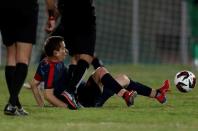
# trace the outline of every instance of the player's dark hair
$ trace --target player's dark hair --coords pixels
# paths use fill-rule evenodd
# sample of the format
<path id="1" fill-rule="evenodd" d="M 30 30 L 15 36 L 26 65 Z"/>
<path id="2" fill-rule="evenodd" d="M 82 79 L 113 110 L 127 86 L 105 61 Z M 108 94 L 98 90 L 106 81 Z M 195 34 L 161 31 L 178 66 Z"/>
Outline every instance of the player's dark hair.
<path id="1" fill-rule="evenodd" d="M 59 50 L 61 46 L 61 42 L 64 41 L 64 38 L 60 36 L 52 36 L 48 38 L 45 43 L 44 50 L 46 55 L 50 57 L 53 56 L 53 51 L 56 50 L 58 51 Z"/>

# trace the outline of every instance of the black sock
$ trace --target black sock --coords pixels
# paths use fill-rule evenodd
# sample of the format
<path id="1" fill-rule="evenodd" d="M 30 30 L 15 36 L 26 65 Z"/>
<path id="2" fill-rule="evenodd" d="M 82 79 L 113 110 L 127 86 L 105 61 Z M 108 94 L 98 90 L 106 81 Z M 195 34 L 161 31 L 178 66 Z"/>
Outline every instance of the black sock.
<path id="1" fill-rule="evenodd" d="M 19 101 L 18 96 L 22 87 L 23 84 L 26 78 L 28 70 L 28 65 L 23 63 L 17 63 L 16 65 L 15 78 L 13 88 L 14 86 L 14 90 L 13 94 L 14 94 L 12 99 L 12 103 L 10 103 L 14 106 L 16 105 L 20 107 L 21 105 Z"/>
<path id="2" fill-rule="evenodd" d="M 74 70 L 76 69 L 76 65 L 72 64 L 70 64 L 68 70 L 69 78 L 72 78 L 73 76 Z"/>
<path id="3" fill-rule="evenodd" d="M 92 64 L 95 70 L 96 69 L 99 67 L 104 66 L 101 60 L 100 60 L 96 57 L 95 57 L 92 62 Z"/>
<path id="4" fill-rule="evenodd" d="M 11 97 L 13 94 L 13 88 L 14 90 L 13 85 L 15 74 L 16 66 L 11 66 L 7 65 L 5 68 L 5 76 L 8 89 L 10 95 L 9 102 L 10 103 L 12 97 Z"/>
<path id="5" fill-rule="evenodd" d="M 104 88 L 102 94 L 96 98 L 95 103 L 95 105 L 93 106 L 98 107 L 102 107 L 103 105 L 110 97 L 114 95 L 114 92 L 108 88 L 104 86 Z"/>
<path id="6" fill-rule="evenodd" d="M 77 64 L 73 73 L 73 76 L 69 84 L 69 86 L 68 90 L 70 93 L 74 93 L 78 85 L 81 81 L 84 74 L 89 67 L 89 63 L 83 60 L 79 60 Z"/>
<path id="7" fill-rule="evenodd" d="M 137 82 L 135 82 L 131 80 L 130 81 L 130 82 L 127 88 L 125 88 L 129 91 L 134 90 L 135 92 L 136 90 L 138 94 L 145 96 L 150 96 L 152 89 L 149 87 Z"/>
<path id="8" fill-rule="evenodd" d="M 102 84 L 106 87 L 110 89 L 115 93 L 118 94 L 118 92 L 122 89 L 124 88 L 112 77 L 109 73 L 108 73 L 104 75 L 101 80 Z"/>
<path id="9" fill-rule="evenodd" d="M 20 110 L 22 107 L 22 106 L 19 100 L 19 97 L 17 97 L 16 101 L 16 105 Z"/>

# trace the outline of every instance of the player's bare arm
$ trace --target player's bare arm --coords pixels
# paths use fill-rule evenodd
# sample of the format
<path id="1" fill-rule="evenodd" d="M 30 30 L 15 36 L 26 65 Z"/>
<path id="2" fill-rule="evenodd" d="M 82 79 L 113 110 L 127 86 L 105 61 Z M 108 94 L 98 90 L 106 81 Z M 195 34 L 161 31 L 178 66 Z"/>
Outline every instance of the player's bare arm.
<path id="1" fill-rule="evenodd" d="M 44 106 L 44 102 L 43 98 L 40 93 L 38 86 L 39 86 L 40 82 L 34 79 L 34 81 L 33 79 L 30 85 L 31 85 L 31 88 L 35 98 L 38 105 L 38 106 L 43 107 Z"/>
<path id="2" fill-rule="evenodd" d="M 44 96 L 45 100 L 46 100 L 51 104 L 54 106 L 58 107 L 62 107 L 67 108 L 67 105 L 63 102 L 58 99 L 54 96 L 54 92 L 53 89 L 45 89 L 44 92 Z"/>

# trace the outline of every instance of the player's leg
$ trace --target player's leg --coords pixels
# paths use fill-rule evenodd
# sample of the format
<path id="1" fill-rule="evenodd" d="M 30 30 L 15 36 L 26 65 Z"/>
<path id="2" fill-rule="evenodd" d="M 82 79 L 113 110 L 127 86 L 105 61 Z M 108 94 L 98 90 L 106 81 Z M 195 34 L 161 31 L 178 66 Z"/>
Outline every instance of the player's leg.
<path id="1" fill-rule="evenodd" d="M 6 47 L 6 60 L 5 73 L 5 77 L 6 81 L 10 96 L 8 103 L 5 107 L 4 109 L 4 113 L 7 115 L 18 115 L 17 109 L 16 106 L 16 99 L 18 99 L 18 97 L 16 97 L 15 92 L 14 81 L 15 77 L 16 65 L 16 52 L 15 37 L 15 33 L 16 35 L 15 29 L 11 23 L 10 22 L 8 18 L 7 21 L 3 24 L 5 24 L 1 29 L 2 39 L 3 37 L 3 42 Z M 8 23 L 10 24 L 6 24 L 6 22 Z"/>
<path id="2" fill-rule="evenodd" d="M 76 67 L 80 70 L 82 69 L 77 67 L 77 62 L 79 61 L 80 57 L 80 55 L 74 55 L 71 59 L 71 61 L 69 67 L 69 73 L 71 77 L 72 77 L 76 68 Z M 94 57 L 91 63 L 93 65 L 94 69 L 97 69 L 98 67 L 102 67 L 103 65 L 102 61 L 100 60 L 96 57 Z M 90 60 L 85 60 L 88 61 L 90 62 L 91 60 L 93 58 L 90 58 Z"/>
<path id="3" fill-rule="evenodd" d="M 150 97 L 155 96 L 156 92 L 156 90 L 154 90 L 151 88 L 140 83 L 136 82 L 135 82 L 131 80 L 125 75 L 119 75 L 115 77 L 116 81 L 121 85 L 127 89 L 128 91 L 135 90 L 133 91 L 137 91 L 138 94 L 141 95 Z"/>
<path id="4" fill-rule="evenodd" d="M 78 87 L 80 83 L 83 79 L 85 75 L 88 68 L 89 68 L 89 64 L 90 64 L 92 60 L 92 56 L 85 54 L 80 54 L 79 57 L 80 55 L 80 59 L 78 60 L 76 65 L 70 65 L 70 72 L 72 69 L 71 67 L 73 67 L 73 73 L 72 78 L 70 82 L 70 86 L 69 84 L 70 90 L 71 92 L 75 92 L 76 88 Z"/>
<path id="5" fill-rule="evenodd" d="M 95 70 L 96 69 L 99 67 L 104 67 L 104 65 L 102 61 L 98 58 L 95 56 L 94 55 L 92 62 L 93 63 L 91 63 Z"/>
<path id="6" fill-rule="evenodd" d="M 77 96 L 79 97 L 77 97 L 80 104 L 85 107 L 102 107 L 105 102 L 113 95 L 116 94 L 113 91 L 108 88 L 104 87 L 104 89 L 101 84 L 97 83 L 96 82 L 92 76 L 92 74 L 87 81 L 86 83 L 82 82 L 78 88 L 77 91 Z"/>
<path id="7" fill-rule="evenodd" d="M 104 86 L 103 89 L 102 93 L 100 94 L 102 95 L 98 95 L 95 99 L 95 103 L 94 107 L 102 107 L 108 99 L 114 95 L 115 94 L 112 90 L 107 87 Z"/>
<path id="8" fill-rule="evenodd" d="M 26 77 L 27 73 L 27 63 L 29 63 L 29 59 L 31 52 L 32 45 L 31 44 L 27 44 L 28 46 L 28 48 L 24 48 L 23 50 L 17 48 L 20 48 L 15 44 L 12 45 L 7 47 L 7 65 L 5 68 L 5 74 L 6 80 L 10 94 L 9 103 L 4 110 L 5 114 L 14 115 L 16 115 L 15 105 L 16 106 L 18 107 L 18 112 L 23 113 L 22 115 L 26 115 L 27 113 L 22 107 L 19 101 L 18 95 L 21 87 Z M 20 57 L 17 54 L 17 51 L 20 50 L 20 53 L 24 53 L 25 54 L 21 54 Z M 29 57 L 25 59 L 24 58 L 20 58 L 22 57 L 27 57 L 25 56 Z M 11 109 L 13 110 L 8 110 Z M 18 59 L 19 58 L 21 59 Z M 10 104 L 12 105 L 9 105 Z"/>
<path id="9" fill-rule="evenodd" d="M 69 85 L 71 92 L 74 92 L 79 85 L 85 74 L 87 69 L 88 69 L 93 59 L 93 57 L 95 46 L 96 33 L 94 29 L 93 31 L 77 34 L 76 34 L 70 38 L 69 38 L 68 42 L 68 46 L 69 54 L 72 56 L 78 56 L 78 60 L 77 58 L 75 69 L 74 69 L 72 78 Z"/>
<path id="10" fill-rule="evenodd" d="M 15 53 L 15 44 L 12 45 L 5 48 L 7 48 L 7 56 L 6 54 L 7 58 L 6 57 L 7 62 L 5 68 L 5 75 L 6 81 L 10 95 L 11 96 L 13 91 L 12 91 L 13 89 L 12 88 L 13 82 L 15 75 L 14 76 L 16 68 L 15 55 L 16 51 Z M 10 99 L 9 102 L 10 104 Z"/>
<path id="11" fill-rule="evenodd" d="M 23 86 L 22 85 L 27 74 L 27 65 L 29 62 L 31 52 L 32 51 L 28 49 L 32 49 L 32 45 L 28 45 L 27 49 L 26 46 L 21 50 L 20 46 L 17 45 L 22 44 L 24 44 L 18 41 L 22 41 L 25 43 L 31 43 L 35 42 L 36 33 L 36 29 L 38 12 L 37 4 L 36 3 L 31 6 L 36 6 L 33 8 L 26 8 L 31 10 L 29 10 L 24 11 L 20 10 L 16 10 L 14 9 L 10 11 L 13 12 L 9 15 L 7 23 L 3 23 L 5 24 L 3 34 L 4 43 L 9 47 L 9 44 L 13 44 L 13 49 L 7 48 L 7 59 L 8 67 L 9 65 L 13 66 L 12 65 L 16 66 L 15 69 L 14 78 L 11 89 L 12 94 L 11 97 L 10 102 L 16 110 L 16 107 L 14 106 L 18 106 L 17 111 L 19 115 L 26 115 L 26 113 L 23 109 L 20 103 L 18 98 L 18 94 L 20 91 L 21 87 L 19 87 L 19 85 Z M 15 19 L 15 17 L 18 21 L 14 22 L 10 19 Z M 5 109 L 6 110 L 11 108 L 8 105 Z M 19 52 L 23 52 L 23 55 L 19 54 Z M 23 80 L 22 84 L 18 84 L 22 82 Z M 5 39 L 6 37 L 7 35 L 7 39 Z M 19 80 L 17 79 L 21 79 L 21 81 Z M 11 41 L 11 42 L 8 41 L 12 40 Z"/>
<path id="12" fill-rule="evenodd" d="M 124 76 L 125 81 L 129 81 L 126 83 L 129 83 L 126 88 L 126 89 L 130 91 L 130 90 L 134 90 L 138 92 L 137 93 L 140 95 L 147 96 L 151 98 L 156 98 L 156 101 L 157 99 L 160 103 L 164 104 L 166 101 L 166 93 L 168 90 L 170 85 L 168 80 L 164 81 L 163 85 L 158 89 L 153 89 L 150 87 L 145 85 L 138 82 L 133 81 L 131 80 L 126 76 Z"/>
<path id="13" fill-rule="evenodd" d="M 134 91 L 130 91 L 130 92 L 123 88 L 111 75 L 104 67 L 101 67 L 97 69 L 93 75 L 94 78 L 96 82 L 97 83 L 101 82 L 104 86 L 105 87 L 109 88 L 111 90 L 116 94 L 119 96 L 123 97 L 127 105 L 130 106 L 134 104 L 134 98 L 136 97 L 137 93 Z"/>
<path id="14" fill-rule="evenodd" d="M 91 75 L 85 84 L 85 82 L 82 82 L 79 86 L 77 90 L 77 95 L 78 101 L 80 104 L 81 105 L 84 107 L 95 107 L 95 104 L 98 97 L 101 96 L 101 91 L 98 85 L 97 85 Z"/>
<path id="15" fill-rule="evenodd" d="M 30 61 L 32 50 L 33 44 L 35 44 L 36 40 L 36 34 L 38 15 L 38 7 L 37 3 L 31 5 L 30 10 L 29 10 L 25 13 L 24 11 L 18 12 L 20 13 L 18 16 L 20 20 L 16 28 L 16 35 L 15 33 L 16 41 L 16 62 L 15 81 L 14 80 L 15 91 L 16 95 L 19 96 L 20 91 L 26 78 L 28 71 L 28 66 Z M 24 110 L 19 101 L 18 99 L 16 102 L 16 106 L 18 107 L 18 111 L 20 114 L 21 115 L 27 115 L 28 113 Z"/>
<path id="16" fill-rule="evenodd" d="M 16 64 L 15 79 L 14 83 L 16 96 L 18 97 L 19 94 L 25 80 L 28 72 L 28 67 L 30 60 L 32 49 L 32 44 L 30 43 L 18 42 L 16 45 L 17 50 L 16 51 Z M 19 100 L 16 101 L 16 106 L 17 106 L 22 115 L 27 115 L 27 113 L 23 108 L 21 105 Z"/>
<path id="17" fill-rule="evenodd" d="M 10 115 L 18 115 L 18 113 L 15 106 L 16 100 L 15 101 L 16 97 L 14 95 L 15 90 L 13 86 L 14 82 L 16 66 L 15 56 L 16 50 L 15 44 L 14 44 L 10 46 L 8 46 L 6 47 L 7 51 L 6 59 L 7 63 L 6 61 L 5 71 L 5 75 L 6 81 L 10 96 L 8 103 L 5 107 L 4 112 L 5 114 Z"/>

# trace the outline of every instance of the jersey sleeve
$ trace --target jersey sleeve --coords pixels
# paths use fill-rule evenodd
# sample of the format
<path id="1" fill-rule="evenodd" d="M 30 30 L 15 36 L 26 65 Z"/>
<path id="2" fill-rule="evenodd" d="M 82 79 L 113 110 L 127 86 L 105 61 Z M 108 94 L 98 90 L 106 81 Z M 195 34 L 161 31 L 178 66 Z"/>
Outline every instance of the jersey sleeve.
<path id="1" fill-rule="evenodd" d="M 42 73 L 41 62 L 38 67 L 34 76 L 34 79 L 38 81 L 43 81 L 43 77 Z"/>
<path id="2" fill-rule="evenodd" d="M 51 89 L 53 88 L 54 74 L 54 64 L 51 64 L 47 62 L 43 61 L 39 64 L 39 65 L 34 76 L 34 79 L 41 82 L 42 80 L 44 83 L 44 88 L 47 89 Z"/>

